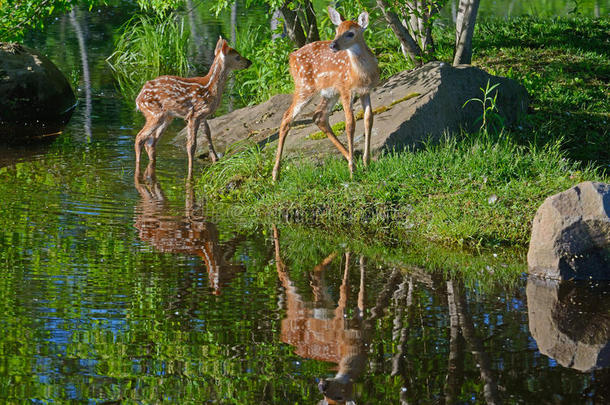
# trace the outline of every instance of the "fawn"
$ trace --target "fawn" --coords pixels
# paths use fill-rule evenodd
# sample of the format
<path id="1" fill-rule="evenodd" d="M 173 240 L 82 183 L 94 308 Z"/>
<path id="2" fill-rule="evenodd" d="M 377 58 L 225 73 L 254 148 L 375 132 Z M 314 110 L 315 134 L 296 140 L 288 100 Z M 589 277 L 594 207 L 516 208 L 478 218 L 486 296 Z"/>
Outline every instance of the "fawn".
<path id="1" fill-rule="evenodd" d="M 202 126 L 209 145 L 209 156 L 213 163 L 219 159 L 213 147 L 209 125 L 205 119 L 216 110 L 220 103 L 225 84 L 229 73 L 233 70 L 245 69 L 251 65 L 251 61 L 243 57 L 221 37 L 216 44 L 214 61 L 207 75 L 203 77 L 186 78 L 175 76 L 161 76 L 145 83 L 136 99 L 136 105 L 146 118 L 146 123 L 135 138 L 136 166 L 136 177 L 139 171 L 139 164 L 142 147 L 145 146 L 150 161 L 154 162 L 156 155 L 156 145 L 163 132 L 175 117 L 183 118 L 187 123 L 188 132 L 187 137 L 188 169 L 188 178 L 192 176 L 193 155 L 196 148 L 196 140 L 198 128 Z"/>
<path id="2" fill-rule="evenodd" d="M 290 71 L 295 84 L 295 90 L 292 103 L 284 115 L 280 127 L 276 159 L 272 174 L 274 182 L 278 178 L 283 147 L 291 122 L 308 103 L 315 94 L 321 93 L 322 99 L 313 116 L 314 121 L 333 143 L 348 161 L 350 175 L 353 175 L 353 139 L 355 123 L 353 108 L 353 95 L 359 94 L 364 112 L 365 138 L 363 161 L 365 166 L 369 164 L 371 130 L 373 123 L 373 115 L 370 98 L 370 92 L 379 82 L 379 72 L 377 60 L 364 41 L 363 33 L 368 25 L 369 17 L 368 12 L 362 12 L 358 18 L 358 22 L 347 21 L 333 8 L 328 6 L 330 20 L 337 26 L 335 39 L 331 41 L 318 41 L 306 45 L 291 54 L 289 58 Z M 331 110 L 336 102 L 339 97 L 344 109 L 347 140 L 347 150 L 334 134 L 328 120 Z"/>
<path id="3" fill-rule="evenodd" d="M 335 308 L 324 279 L 324 273 L 329 264 L 337 257 L 337 253 L 332 253 L 313 269 L 311 284 L 315 303 L 305 301 L 290 278 L 280 253 L 279 230 L 274 226 L 273 231 L 275 250 L 275 258 L 278 275 L 285 293 L 286 316 L 281 323 L 281 340 L 295 347 L 295 354 L 305 358 L 315 359 L 334 363 L 338 365 L 336 377 L 320 380 L 318 388 L 324 397 L 323 404 L 353 404 L 353 384 L 365 370 L 367 355 L 366 347 L 370 341 L 371 327 L 366 327 L 364 320 L 364 263 L 362 257 L 360 263 L 360 276 L 358 306 L 354 319 L 348 319 L 346 315 L 349 288 L 348 277 L 350 262 L 350 253 L 345 253 L 345 266 L 341 285 L 339 291 L 339 299 Z"/>
<path id="4" fill-rule="evenodd" d="M 139 232 L 139 238 L 161 252 L 193 255 L 201 258 L 208 274 L 208 280 L 211 291 L 214 295 L 220 295 L 222 288 L 228 285 L 232 279 L 245 269 L 243 265 L 233 263 L 231 259 L 243 238 L 240 234 L 221 244 L 218 228 L 203 216 L 202 210 L 195 205 L 193 185 L 189 179 L 186 184 L 185 207 L 183 215 L 172 215 L 168 202 L 159 183 L 156 178 L 154 164 L 150 161 L 144 176 L 148 181 L 142 182 L 139 176 L 134 179 L 136 188 L 141 198 L 135 210 L 135 217 L 134 226 Z"/>

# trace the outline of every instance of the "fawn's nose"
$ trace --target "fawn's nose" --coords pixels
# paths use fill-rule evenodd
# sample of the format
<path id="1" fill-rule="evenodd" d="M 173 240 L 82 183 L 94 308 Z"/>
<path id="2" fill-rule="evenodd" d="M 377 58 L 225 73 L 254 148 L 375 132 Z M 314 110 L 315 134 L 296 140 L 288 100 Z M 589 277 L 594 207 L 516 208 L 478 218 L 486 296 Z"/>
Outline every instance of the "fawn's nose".
<path id="1" fill-rule="evenodd" d="M 246 68 L 250 67 L 252 65 L 252 61 L 248 59 L 246 59 Z"/>
<path id="2" fill-rule="evenodd" d="M 332 41 L 329 46 L 330 46 L 330 49 L 335 52 L 339 51 L 339 47 L 337 43 L 335 42 L 337 41 Z"/>

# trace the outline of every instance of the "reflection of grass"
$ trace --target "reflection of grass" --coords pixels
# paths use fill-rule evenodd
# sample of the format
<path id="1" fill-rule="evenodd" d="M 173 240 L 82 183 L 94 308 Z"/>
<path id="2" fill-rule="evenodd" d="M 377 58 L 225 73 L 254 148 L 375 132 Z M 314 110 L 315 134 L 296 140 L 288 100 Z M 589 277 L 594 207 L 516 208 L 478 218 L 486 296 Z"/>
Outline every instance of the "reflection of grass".
<path id="1" fill-rule="evenodd" d="M 107 60 L 113 71 L 123 95 L 132 100 L 146 81 L 164 74 L 186 75 L 190 67 L 187 59 L 189 35 L 182 21 L 170 17 L 162 18 L 137 15 L 126 23 L 121 29 L 121 34 L 115 44 L 115 51 Z"/>

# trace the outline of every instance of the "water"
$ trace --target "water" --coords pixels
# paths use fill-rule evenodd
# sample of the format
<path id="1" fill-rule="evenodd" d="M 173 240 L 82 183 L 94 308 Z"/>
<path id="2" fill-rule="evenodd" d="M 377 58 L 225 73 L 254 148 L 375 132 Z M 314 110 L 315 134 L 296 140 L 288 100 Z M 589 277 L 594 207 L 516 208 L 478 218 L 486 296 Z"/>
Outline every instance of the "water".
<path id="1" fill-rule="evenodd" d="M 83 100 L 64 134 L 53 144 L 33 149 L 4 149 L 0 157 L 0 403 L 104 403 L 108 404 L 189 403 L 316 403 L 323 398 L 318 387 L 359 403 L 547 403 L 594 404 L 610 402 L 609 342 L 610 338 L 610 286 L 559 284 L 520 280 L 513 285 L 475 284 L 466 286 L 439 273 L 426 271 L 388 253 L 363 255 L 355 247 L 323 238 L 319 232 L 287 226 L 250 228 L 208 219 L 184 181 L 186 173 L 185 153 L 167 142 L 159 147 L 156 180 L 133 184 L 133 137 L 143 122 L 139 114 L 117 97 L 102 58 L 111 50 L 112 27 L 119 25 L 125 16 L 96 11 L 82 15 L 90 33 L 87 38 L 92 77 L 92 99 L 90 115 Z M 60 19 L 44 33 L 28 40 L 56 56 L 66 73 L 79 68 L 79 50 L 67 19 Z M 488 259 L 464 256 L 463 263 Z"/>

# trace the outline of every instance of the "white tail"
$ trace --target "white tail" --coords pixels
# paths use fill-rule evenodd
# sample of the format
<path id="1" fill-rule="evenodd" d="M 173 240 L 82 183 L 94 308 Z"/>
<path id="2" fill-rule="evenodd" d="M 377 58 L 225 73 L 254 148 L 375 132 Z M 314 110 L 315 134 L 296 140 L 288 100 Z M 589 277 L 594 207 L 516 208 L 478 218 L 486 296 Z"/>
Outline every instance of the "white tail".
<path id="1" fill-rule="evenodd" d="M 236 50 L 232 49 L 224 39 L 220 38 L 217 43 L 215 50 L 215 58 L 208 74 L 203 77 L 186 78 L 175 76 L 161 76 L 145 83 L 136 100 L 137 108 L 142 112 L 146 119 L 146 123 L 137 136 L 135 142 L 136 164 L 136 177 L 139 170 L 139 165 L 142 148 L 145 145 L 150 161 L 154 162 L 156 155 L 156 145 L 163 132 L 175 117 L 184 118 L 187 122 L 188 133 L 187 137 L 188 171 L 189 179 L 192 174 L 193 155 L 196 148 L 196 139 L 198 128 L 202 124 L 209 146 L 209 154 L 212 161 L 216 162 L 218 158 L 213 146 L 209 127 L 206 118 L 216 110 L 220 103 L 226 80 L 230 71 L 247 68 L 252 62 L 242 57 Z"/>
<path id="2" fill-rule="evenodd" d="M 316 93 L 321 93 L 322 101 L 314 113 L 314 121 L 339 150 L 348 161 L 350 173 L 353 174 L 353 137 L 355 123 L 353 109 L 353 94 L 359 94 L 364 112 L 365 132 L 365 142 L 363 158 L 364 165 L 368 165 L 370 152 L 370 139 L 373 120 L 373 115 L 370 98 L 370 92 L 379 81 L 379 72 L 377 60 L 364 41 L 363 33 L 368 24 L 368 12 L 361 13 L 357 22 L 344 20 L 334 8 L 328 7 L 329 13 L 332 22 L 337 25 L 335 39 L 331 41 L 318 41 L 306 45 L 291 54 L 289 59 L 290 69 L 295 85 L 295 90 L 292 103 L 284 115 L 280 126 L 278 146 L 273 174 L 274 182 L 278 178 L 283 147 L 291 122 Z M 345 114 L 345 121 L 348 147 L 346 149 L 333 133 L 328 120 L 330 111 L 336 102 L 340 98 Z"/>

